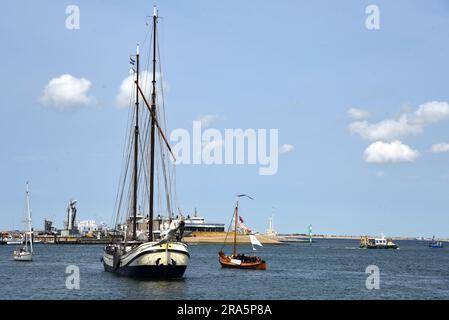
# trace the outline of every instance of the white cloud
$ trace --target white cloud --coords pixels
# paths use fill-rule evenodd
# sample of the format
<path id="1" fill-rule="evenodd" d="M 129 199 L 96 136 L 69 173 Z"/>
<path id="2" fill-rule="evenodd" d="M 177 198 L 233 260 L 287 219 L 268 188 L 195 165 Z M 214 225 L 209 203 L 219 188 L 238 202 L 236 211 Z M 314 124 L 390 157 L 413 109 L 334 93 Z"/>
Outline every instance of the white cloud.
<path id="1" fill-rule="evenodd" d="M 208 127 L 219 118 L 218 115 L 214 115 L 210 114 L 209 115 L 199 116 L 199 118 L 195 121 L 200 121 L 203 128 L 207 128 Z"/>
<path id="2" fill-rule="evenodd" d="M 423 129 L 421 125 L 410 123 L 408 116 L 404 114 L 397 120 L 384 120 L 375 124 L 371 124 L 366 121 L 360 121 L 349 124 L 349 129 L 351 133 L 355 133 L 360 135 L 364 139 L 371 141 L 381 140 L 385 140 L 389 141 L 404 137 L 421 133 Z"/>
<path id="3" fill-rule="evenodd" d="M 379 141 L 373 143 L 367 147 L 364 153 L 364 158 L 366 162 L 371 163 L 381 164 L 386 163 L 412 162 L 419 156 L 419 152 L 402 143 L 401 141 L 397 140 L 390 143 Z"/>
<path id="4" fill-rule="evenodd" d="M 289 144 L 284 144 L 280 147 L 279 152 L 281 154 L 285 154 L 290 152 L 293 151 L 294 147 L 293 145 Z"/>
<path id="5" fill-rule="evenodd" d="M 115 99 L 116 105 L 119 108 L 124 108 L 134 104 L 135 94 L 136 89 L 134 85 L 135 78 L 135 74 L 132 74 L 123 79 L 118 92 Z M 140 72 L 139 77 L 140 86 L 144 93 L 149 103 L 151 103 L 150 97 L 151 93 L 151 88 L 152 72 L 145 70 Z M 162 102 L 160 93 L 157 97 L 157 103 L 159 104 Z M 160 81 L 160 74 L 156 72 L 156 81 Z M 140 97 L 139 97 L 142 104 L 144 103 Z M 166 85 L 164 82 L 164 89 L 166 89 Z"/>
<path id="6" fill-rule="evenodd" d="M 434 123 L 440 121 L 449 119 L 449 104 L 446 102 L 433 101 L 420 105 L 415 113 L 414 112 L 416 122 L 423 123 L 424 125 Z"/>
<path id="7" fill-rule="evenodd" d="M 420 105 L 415 112 L 406 112 L 400 115 L 398 119 L 388 119 L 375 123 L 370 123 L 366 121 L 357 121 L 350 124 L 349 129 L 352 134 L 357 134 L 364 139 L 371 141 L 383 140 L 387 141 L 391 141 L 413 135 L 421 134 L 424 130 L 425 126 L 441 121 L 449 119 L 449 104 L 446 102 L 440 102 L 434 101 Z"/>
<path id="8" fill-rule="evenodd" d="M 432 145 L 431 150 L 432 152 L 437 153 L 448 152 L 449 150 L 449 143 L 438 143 L 440 144 L 436 144 Z"/>
<path id="9" fill-rule="evenodd" d="M 88 92 L 91 86 L 91 82 L 84 78 L 77 78 L 69 74 L 64 74 L 59 77 L 54 78 L 49 81 L 44 90 L 44 95 L 39 99 L 44 104 L 62 109 L 66 107 L 70 107 L 86 105 L 92 102 L 93 98 L 88 96 Z"/>
<path id="10" fill-rule="evenodd" d="M 352 108 L 347 111 L 347 115 L 351 118 L 356 120 L 360 120 L 365 119 L 369 117 L 369 112 L 365 110 L 354 108 Z"/>

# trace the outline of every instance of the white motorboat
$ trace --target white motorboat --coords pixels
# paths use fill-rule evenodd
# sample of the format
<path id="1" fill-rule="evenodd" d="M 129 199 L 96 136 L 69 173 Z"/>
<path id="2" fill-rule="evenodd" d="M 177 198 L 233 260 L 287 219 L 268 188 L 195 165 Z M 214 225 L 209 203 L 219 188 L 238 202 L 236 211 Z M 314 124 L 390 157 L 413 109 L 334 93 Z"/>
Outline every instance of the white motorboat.
<path id="1" fill-rule="evenodd" d="M 24 242 L 23 236 L 21 234 L 20 238 L 16 238 L 10 237 L 4 239 L 4 242 L 8 245 L 22 245 Z"/>

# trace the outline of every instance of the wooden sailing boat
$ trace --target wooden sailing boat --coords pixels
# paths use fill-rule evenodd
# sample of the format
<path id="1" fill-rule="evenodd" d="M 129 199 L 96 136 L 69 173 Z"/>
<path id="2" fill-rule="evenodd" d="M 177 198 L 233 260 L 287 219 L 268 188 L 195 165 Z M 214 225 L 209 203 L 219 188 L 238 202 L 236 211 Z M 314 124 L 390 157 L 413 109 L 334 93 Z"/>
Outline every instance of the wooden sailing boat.
<path id="1" fill-rule="evenodd" d="M 233 252 L 231 256 L 227 256 L 223 250 L 226 240 L 226 238 L 222 248 L 219 253 L 219 261 L 222 267 L 225 268 L 250 269 L 266 270 L 266 262 L 259 257 L 255 256 L 250 256 L 243 254 L 237 254 L 237 233 L 239 217 L 238 208 L 239 205 L 238 198 L 243 197 L 252 198 L 246 195 L 242 194 L 237 196 L 233 217 L 234 221 L 234 231 Z M 250 239 L 254 249 L 254 245 L 262 246 L 261 244 L 254 235 L 250 235 Z"/>
<path id="2" fill-rule="evenodd" d="M 29 197 L 29 185 L 27 181 L 26 188 L 26 216 L 27 216 L 25 221 L 26 225 L 26 229 L 24 237 L 24 241 L 22 245 L 18 249 L 13 252 L 13 256 L 14 260 L 19 261 L 32 261 L 33 251 L 32 227 L 31 226 L 31 213 Z"/>
<path id="3" fill-rule="evenodd" d="M 147 100 L 141 86 L 139 75 L 139 46 L 136 53 L 135 60 L 131 58 L 132 65 L 136 67 L 134 71 L 135 79 L 135 105 L 134 122 L 131 126 L 131 131 L 129 143 L 130 156 L 123 159 L 129 159 L 133 154 L 133 163 L 132 170 L 128 170 L 128 165 L 124 171 L 124 186 L 128 171 L 132 171 L 132 179 L 129 189 L 130 197 L 129 205 L 126 209 L 128 218 L 124 228 L 125 232 L 124 239 L 115 239 L 104 248 L 103 263 L 105 270 L 120 275 L 138 278 L 179 278 L 183 276 L 189 261 L 189 252 L 186 244 L 181 241 L 183 234 L 184 222 L 182 218 L 174 219 L 170 204 L 172 200 L 168 191 L 172 186 L 168 184 L 172 177 L 167 177 L 168 164 L 166 154 L 166 148 L 173 155 L 160 124 L 160 109 L 163 105 L 156 107 L 157 102 L 156 95 L 156 67 L 158 10 L 154 7 L 153 19 L 152 48 L 152 81 L 151 104 Z M 156 165 L 161 165 L 165 186 L 168 217 L 160 226 L 158 235 L 153 229 L 154 203 Z M 139 194 L 148 210 L 148 227 L 146 232 L 137 229 L 138 223 L 145 220 L 145 216 L 138 214 L 138 198 Z M 139 110 L 139 96 L 143 99 L 145 105 L 149 112 L 143 115 L 143 110 Z M 158 139 L 161 158 L 158 163 L 155 155 L 156 138 Z M 116 225 L 119 218 L 122 200 L 120 199 L 116 215 Z M 139 115 L 147 119 L 141 131 Z M 128 231 L 128 224 L 132 225 L 132 231 Z M 146 174 L 149 166 L 149 178 Z"/>

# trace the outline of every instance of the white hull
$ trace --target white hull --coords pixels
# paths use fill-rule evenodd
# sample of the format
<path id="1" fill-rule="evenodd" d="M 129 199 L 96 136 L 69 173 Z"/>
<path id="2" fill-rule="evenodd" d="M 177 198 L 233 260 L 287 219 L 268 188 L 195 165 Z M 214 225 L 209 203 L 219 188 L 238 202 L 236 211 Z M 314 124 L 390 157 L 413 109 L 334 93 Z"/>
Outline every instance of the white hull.
<path id="1" fill-rule="evenodd" d="M 112 245 L 105 247 L 103 258 L 103 262 L 105 270 L 110 272 L 114 272 L 125 276 L 143 278 L 178 278 L 182 277 L 189 261 L 189 253 L 186 245 L 180 242 L 171 242 L 160 244 L 157 242 L 145 242 L 147 243 L 137 244 L 133 246 L 128 245 L 125 252 L 120 252 L 124 246 Z M 113 253 L 113 249 L 118 250 L 116 254 Z"/>
<path id="2" fill-rule="evenodd" d="M 32 253 L 30 252 L 20 252 L 14 251 L 13 255 L 14 259 L 14 260 L 19 261 L 32 261 Z"/>
<path id="3" fill-rule="evenodd" d="M 7 239 L 6 244 L 9 245 L 22 245 L 23 243 L 23 242 L 21 239 L 20 241 L 12 240 L 8 241 Z"/>

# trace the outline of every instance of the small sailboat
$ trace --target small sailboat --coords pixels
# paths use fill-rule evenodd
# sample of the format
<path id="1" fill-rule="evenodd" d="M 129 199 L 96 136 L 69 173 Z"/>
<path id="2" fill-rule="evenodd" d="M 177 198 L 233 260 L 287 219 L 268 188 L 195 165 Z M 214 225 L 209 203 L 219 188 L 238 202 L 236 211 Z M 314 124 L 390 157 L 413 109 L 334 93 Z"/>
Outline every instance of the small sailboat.
<path id="1" fill-rule="evenodd" d="M 165 114 L 163 100 L 163 89 L 156 93 L 156 75 L 160 69 L 156 70 L 158 51 L 157 35 L 158 11 L 154 6 L 152 37 L 152 73 L 148 77 L 152 77 L 151 103 L 149 103 L 143 90 L 145 83 L 141 84 L 139 69 L 139 46 L 135 56 L 130 57 L 134 79 L 134 101 L 133 117 L 130 123 L 127 147 L 129 152 L 124 156 L 125 162 L 122 177 L 123 181 L 117 196 L 116 213 L 116 230 L 122 228 L 125 237 L 113 239 L 104 249 L 102 260 L 105 271 L 111 272 L 123 276 L 145 279 L 172 278 L 182 278 L 188 264 L 190 256 L 187 245 L 182 242 L 185 222 L 182 217 L 173 218 L 174 181 L 174 170 L 170 173 L 169 156 L 168 152 L 174 157 L 161 127 L 165 122 Z M 166 218 L 163 223 L 159 223 L 159 231 L 153 228 L 156 203 L 159 204 L 159 210 L 167 210 L 163 213 Z M 127 218 L 124 226 L 118 222 L 125 213 Z M 143 100 L 145 107 L 139 109 L 139 97 Z M 127 175 L 131 176 L 128 190 L 126 190 Z M 138 210 L 140 200 L 144 203 L 142 210 Z M 129 199 L 122 199 L 123 194 L 129 194 Z M 163 184 L 164 188 L 158 189 Z M 146 77 L 144 73 L 144 82 Z"/>
<path id="2" fill-rule="evenodd" d="M 309 233 L 309 245 L 311 246 L 314 241 L 313 240 L 312 228 L 312 224 L 310 224 L 308 229 Z"/>
<path id="3" fill-rule="evenodd" d="M 237 233 L 239 217 L 238 208 L 239 204 L 238 199 L 241 197 L 246 197 L 252 200 L 252 198 L 246 195 L 242 194 L 237 196 L 233 217 L 234 223 L 234 232 L 233 251 L 232 255 L 227 256 L 223 250 L 223 248 L 226 242 L 226 238 L 221 250 L 219 252 L 219 261 L 222 267 L 225 268 L 251 269 L 256 270 L 266 270 L 267 266 L 266 262 L 259 257 L 255 256 L 251 256 L 237 253 Z M 255 235 L 249 235 L 253 250 L 255 250 L 254 245 L 263 246 L 256 237 Z"/>
<path id="4" fill-rule="evenodd" d="M 18 249 L 13 252 L 13 256 L 14 260 L 19 261 L 32 261 L 33 251 L 33 240 L 32 233 L 33 233 L 31 225 L 31 213 L 29 197 L 29 185 L 27 181 L 26 187 L 27 185 L 26 192 L 26 203 L 27 219 L 25 220 L 26 226 L 26 230 L 24 236 L 24 241 Z"/>

